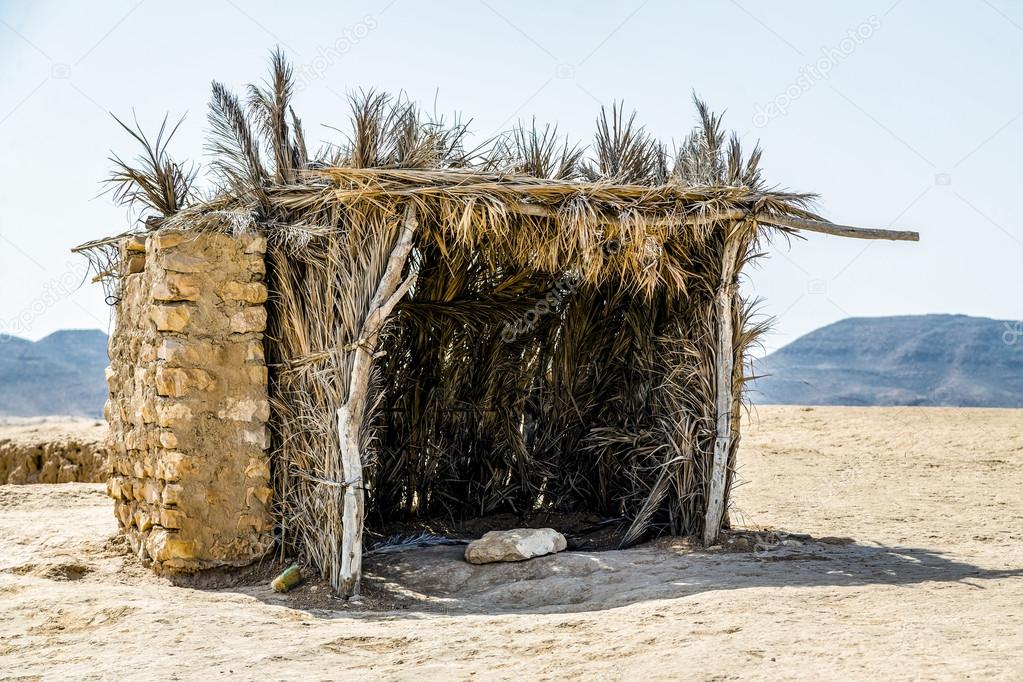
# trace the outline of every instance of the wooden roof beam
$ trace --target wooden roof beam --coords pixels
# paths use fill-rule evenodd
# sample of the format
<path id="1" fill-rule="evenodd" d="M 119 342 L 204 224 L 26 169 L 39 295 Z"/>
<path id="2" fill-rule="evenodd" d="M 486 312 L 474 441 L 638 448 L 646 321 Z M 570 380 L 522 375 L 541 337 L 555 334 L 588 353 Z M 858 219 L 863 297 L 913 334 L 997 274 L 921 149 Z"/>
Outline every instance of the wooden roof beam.
<path id="1" fill-rule="evenodd" d="M 820 233 L 849 238 L 876 240 L 907 241 L 918 242 L 920 238 L 919 233 L 914 231 L 902 231 L 883 229 L 857 227 L 787 216 L 769 215 L 758 216 L 759 222 L 786 227 L 794 229 Z"/>
<path id="2" fill-rule="evenodd" d="M 919 232 L 905 231 L 848 226 L 828 222 L 767 213 L 755 216 L 758 222 L 801 230 L 858 239 L 905 241 L 919 241 Z M 720 221 L 740 220 L 747 216 L 747 212 L 737 209 L 733 209 L 726 211 L 697 215 L 685 221 L 684 225 L 700 225 Z M 519 202 L 510 206 L 517 213 L 541 217 L 556 217 L 556 212 L 545 206 L 524 202 Z M 670 224 L 674 222 L 668 219 L 652 221 L 659 224 Z"/>

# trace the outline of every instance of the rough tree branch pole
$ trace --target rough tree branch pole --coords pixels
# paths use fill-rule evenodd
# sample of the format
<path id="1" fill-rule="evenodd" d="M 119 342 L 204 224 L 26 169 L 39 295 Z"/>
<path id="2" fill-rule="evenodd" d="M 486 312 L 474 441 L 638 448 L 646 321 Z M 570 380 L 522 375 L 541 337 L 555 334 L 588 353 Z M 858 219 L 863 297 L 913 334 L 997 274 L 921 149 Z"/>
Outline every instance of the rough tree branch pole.
<path id="1" fill-rule="evenodd" d="M 360 446 L 367 402 L 371 366 L 379 335 L 393 308 L 406 294 L 416 281 L 417 273 L 412 272 L 402 281 L 402 273 L 412 248 L 412 240 L 417 224 L 415 209 L 410 205 L 406 211 L 401 233 L 391 252 L 385 269 L 370 303 L 369 309 L 353 351 L 354 355 L 346 400 L 337 412 L 342 468 L 346 485 L 343 504 L 340 582 L 339 591 L 342 596 L 349 597 L 358 594 L 362 560 L 362 536 L 364 516 L 364 490 L 362 478 L 362 457 Z"/>
<path id="2" fill-rule="evenodd" d="M 717 320 L 717 345 L 715 359 L 715 382 L 716 435 L 706 510 L 703 541 L 705 545 L 712 545 L 717 541 L 723 516 L 727 479 L 727 466 L 731 445 L 731 426 L 733 403 L 734 355 L 733 306 L 736 290 L 736 268 L 741 240 L 734 234 L 726 240 L 722 262 L 721 276 L 715 301 Z"/>

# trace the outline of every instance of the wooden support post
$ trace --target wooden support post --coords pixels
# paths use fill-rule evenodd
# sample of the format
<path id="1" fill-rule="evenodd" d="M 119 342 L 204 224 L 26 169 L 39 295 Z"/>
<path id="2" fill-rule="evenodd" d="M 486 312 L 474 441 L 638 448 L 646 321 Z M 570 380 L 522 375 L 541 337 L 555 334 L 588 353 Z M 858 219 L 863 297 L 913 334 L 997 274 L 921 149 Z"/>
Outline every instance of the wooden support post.
<path id="1" fill-rule="evenodd" d="M 358 594 L 361 575 L 362 547 L 362 535 L 364 516 L 364 491 L 362 481 L 362 464 L 357 431 L 353 433 L 354 419 L 347 403 L 337 411 L 342 471 L 346 486 L 343 499 L 341 558 L 340 573 L 340 594 L 347 598 Z"/>
<path id="2" fill-rule="evenodd" d="M 360 447 L 368 395 L 370 371 L 380 333 L 394 307 L 406 294 L 416 281 L 417 273 L 412 272 L 402 281 L 401 276 L 411 251 L 413 234 L 418 224 L 414 208 L 410 206 L 406 212 L 402 231 L 392 251 L 372 299 L 358 339 L 354 345 L 352 366 L 346 401 L 337 412 L 341 463 L 346 486 L 343 503 L 340 584 L 337 588 L 343 597 L 358 595 L 361 577 L 362 541 L 364 514 L 364 490 L 362 478 L 362 455 Z"/>
<path id="3" fill-rule="evenodd" d="M 726 240 L 722 264 L 721 279 L 716 296 L 717 328 L 717 345 L 715 361 L 716 389 L 715 403 L 716 411 L 716 436 L 704 523 L 703 545 L 710 546 L 717 542 L 724 513 L 727 482 L 727 467 L 731 443 L 731 421 L 733 405 L 734 347 L 733 318 L 733 304 L 736 292 L 735 276 L 740 240 L 734 235 Z"/>

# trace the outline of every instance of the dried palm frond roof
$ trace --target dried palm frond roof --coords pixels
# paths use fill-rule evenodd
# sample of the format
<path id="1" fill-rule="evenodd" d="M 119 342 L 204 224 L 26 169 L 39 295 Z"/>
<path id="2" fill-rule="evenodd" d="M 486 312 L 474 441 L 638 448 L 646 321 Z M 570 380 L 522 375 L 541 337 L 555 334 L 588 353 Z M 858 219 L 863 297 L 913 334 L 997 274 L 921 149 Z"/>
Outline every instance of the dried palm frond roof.
<path id="1" fill-rule="evenodd" d="M 491 264 L 505 263 L 546 272 L 575 271 L 586 281 L 597 281 L 611 272 L 647 292 L 666 280 L 680 285 L 684 274 L 676 268 L 669 271 L 660 257 L 672 243 L 684 247 L 706 240 L 715 226 L 748 219 L 784 232 L 807 230 L 871 238 L 912 238 L 912 234 L 832 225 L 809 209 L 814 195 L 739 186 L 686 185 L 673 177 L 661 185 L 618 184 L 602 180 L 553 180 L 517 174 L 484 172 L 470 169 L 389 169 L 332 167 L 303 171 L 300 182 L 267 188 L 264 196 L 271 213 L 291 218 L 286 223 L 316 230 L 324 221 L 335 221 L 340 210 L 354 217 L 372 211 L 396 212 L 398 203 L 415 203 L 424 233 L 446 252 L 458 249 L 480 251 Z M 192 229 L 205 223 L 215 227 L 223 225 L 224 211 L 238 208 L 236 198 L 226 196 L 184 211 L 166 222 L 165 226 Z"/>
<path id="2" fill-rule="evenodd" d="M 312 172 L 304 185 L 278 188 L 269 194 L 270 202 L 292 215 L 319 215 L 340 209 L 356 216 L 372 210 L 394 212 L 398 203 L 413 203 L 421 217 L 422 240 L 433 240 L 443 252 L 470 251 L 480 255 L 493 266 L 506 265 L 547 272 L 575 271 L 583 280 L 595 282 L 611 275 L 625 283 L 648 292 L 665 281 L 680 285 L 685 276 L 684 263 L 663 256 L 674 245 L 683 249 L 705 241 L 722 214 L 730 220 L 769 214 L 817 219 L 806 207 L 812 196 L 739 187 L 689 187 L 674 180 L 655 186 L 579 180 L 551 180 L 520 175 L 485 173 L 464 169 L 412 170 L 329 168 Z"/>
<path id="3" fill-rule="evenodd" d="M 572 180 L 547 180 L 521 175 L 485 173 L 464 169 L 385 169 L 325 168 L 303 172 L 301 182 L 266 188 L 262 206 L 276 219 L 249 221 L 269 231 L 295 229 L 317 232 L 333 229 L 358 229 L 359 217 L 374 212 L 399 216 L 399 205 L 415 204 L 420 224 L 419 243 L 435 243 L 444 253 L 473 252 L 495 267 L 504 265 L 548 272 L 575 271 L 582 279 L 595 282 L 613 274 L 629 285 L 648 291 L 667 280 L 680 284 L 685 272 L 662 257 L 667 249 L 683 249 L 706 241 L 717 223 L 764 217 L 819 220 L 807 207 L 812 196 L 739 187 L 687 187 L 674 180 L 655 186 Z M 164 227 L 184 229 L 223 229 L 249 213 L 227 196 L 188 208 L 160 223 Z"/>
<path id="4" fill-rule="evenodd" d="M 815 195 L 768 189 L 760 173 L 761 149 L 745 154 L 736 134 L 726 139 L 721 119 L 694 97 L 700 122 L 673 155 L 618 105 L 600 111 L 593 145 L 588 151 L 562 140 L 554 127 L 522 126 L 472 149 L 466 148 L 467 126 L 428 115 L 404 97 L 361 91 L 351 95 L 351 131 L 346 141 L 309 154 L 301 121 L 291 107 L 292 71 L 279 50 L 272 54 L 271 73 L 264 87 L 250 85 L 244 101 L 214 82 L 209 114 L 210 131 L 206 149 L 214 156 L 210 168 L 215 187 L 211 199 L 196 203 L 190 182 L 174 197 L 175 182 L 160 182 L 168 196 L 151 203 L 146 228 L 227 229 L 253 225 L 269 231 L 289 227 L 322 232 L 374 211 L 397 212 L 399 203 L 413 202 L 422 218 L 421 240 L 432 240 L 446 253 L 454 249 L 476 249 L 492 264 L 507 263 L 551 272 L 573 270 L 592 282 L 614 271 L 647 292 L 663 282 L 679 283 L 684 274 L 681 262 L 665 269 L 664 249 L 692 246 L 707 239 L 714 227 L 748 221 L 785 231 L 807 230 L 860 238 L 917 240 L 917 233 L 855 228 L 829 223 L 809 209 Z M 135 176 L 116 177 L 121 196 L 145 205 L 147 193 L 134 186 Z M 114 238 L 86 243 L 76 250 L 87 251 L 111 245 Z M 157 155 L 168 168 L 176 168 L 163 145 Z M 134 136 L 152 156 L 145 136 Z"/>

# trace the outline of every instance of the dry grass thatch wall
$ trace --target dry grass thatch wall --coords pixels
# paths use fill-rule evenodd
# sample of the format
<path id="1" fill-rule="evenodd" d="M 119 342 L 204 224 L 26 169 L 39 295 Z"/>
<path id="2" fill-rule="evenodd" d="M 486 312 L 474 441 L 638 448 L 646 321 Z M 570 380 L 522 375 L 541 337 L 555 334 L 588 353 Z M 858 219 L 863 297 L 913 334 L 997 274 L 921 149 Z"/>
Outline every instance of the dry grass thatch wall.
<path id="1" fill-rule="evenodd" d="M 575 185 L 576 193 L 542 203 L 531 187 L 509 191 L 513 178 L 473 193 L 465 191 L 472 176 L 463 177 L 459 193 L 437 192 L 437 184 L 458 178 L 440 173 L 420 192 L 421 176 L 387 173 L 387 183 L 401 176 L 408 186 L 368 192 L 382 173 L 329 170 L 322 175 L 322 186 L 295 191 L 288 200 L 330 223 L 329 229 L 278 228 L 269 242 L 268 281 L 271 291 L 268 353 L 274 368 L 274 463 L 286 534 L 325 566 L 339 547 L 345 478 L 338 461 L 337 411 L 346 401 L 362 328 L 409 209 L 417 215 L 412 247 L 399 279 L 414 283 L 369 351 L 376 355 L 364 429 L 360 433 L 367 524 L 374 528 L 396 520 L 466 517 L 497 512 L 590 511 L 623 519 L 621 542 L 628 545 L 649 532 L 688 534 L 702 531 L 716 431 L 717 296 L 724 277 L 733 284 L 743 263 L 755 254 L 758 227 L 749 221 L 668 224 L 662 216 L 695 214 L 698 208 L 674 188 L 662 188 L 655 214 L 647 196 L 625 203 L 610 188 Z M 733 433 L 737 433 L 743 356 L 761 329 L 750 321 L 751 308 L 731 286 L 734 336 L 730 343 L 735 374 L 729 382 Z M 726 243 L 740 253 L 738 268 L 722 273 Z M 516 208 L 525 203 L 546 208 L 544 215 L 525 214 Z M 761 200 L 732 191 L 736 205 Z"/>

